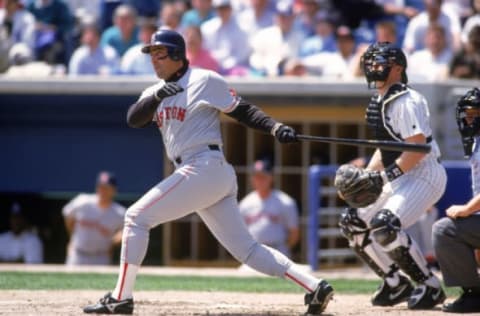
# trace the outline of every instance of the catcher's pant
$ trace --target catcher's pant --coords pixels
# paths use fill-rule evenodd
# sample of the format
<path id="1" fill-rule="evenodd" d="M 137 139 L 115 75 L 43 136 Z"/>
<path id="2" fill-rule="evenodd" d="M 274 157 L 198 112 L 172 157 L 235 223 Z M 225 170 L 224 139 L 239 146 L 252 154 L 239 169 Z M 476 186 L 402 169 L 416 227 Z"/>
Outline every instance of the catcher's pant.
<path id="1" fill-rule="evenodd" d="M 426 157 L 413 169 L 396 179 L 391 183 L 384 186 L 384 190 L 378 200 L 373 204 L 365 208 L 359 208 L 357 211 L 358 215 L 366 224 L 369 228 L 371 219 L 382 209 L 388 209 L 400 219 L 402 229 L 407 228 L 417 221 L 428 209 L 438 201 L 443 194 L 446 184 L 446 173 L 444 167 L 434 158 Z M 409 248 L 413 258 L 425 273 L 427 273 L 426 262 L 414 240 L 409 247 L 406 234 L 403 230 L 399 232 L 398 237 L 393 243 L 386 248 L 379 245 L 373 237 L 363 234 L 356 235 L 350 243 L 351 247 L 366 245 L 364 238 L 369 238 L 371 243 L 364 249 L 367 253 L 381 268 L 386 273 L 390 272 L 390 267 L 394 263 L 390 257 L 386 255 L 386 252 L 400 246 L 408 247 Z"/>
<path id="2" fill-rule="evenodd" d="M 468 217 L 455 219 L 447 218 L 443 218 L 436 222 L 433 227 L 433 240 L 435 252 L 440 266 L 445 283 L 448 286 L 475 287 L 480 287 L 480 279 L 477 268 L 477 264 L 473 250 L 480 248 L 480 215 L 473 215 Z"/>
<path id="3" fill-rule="evenodd" d="M 182 157 L 183 163 L 177 167 L 174 173 L 155 186 L 128 209 L 126 213 L 121 255 L 121 261 L 132 264 L 140 265 L 146 253 L 150 229 L 160 224 L 180 218 L 194 212 L 198 214 L 213 234 L 220 242 L 236 259 L 265 274 L 283 277 L 292 262 L 280 252 L 256 242 L 250 234 L 239 212 L 237 201 L 237 180 L 233 167 L 226 162 L 222 152 L 206 150 L 189 157 Z"/>
<path id="4" fill-rule="evenodd" d="M 431 207 L 438 201 L 443 194 L 446 186 L 446 170 L 435 158 L 427 157 L 414 168 L 385 186 L 382 194 L 376 202 L 365 208 L 358 208 L 358 216 L 366 222 L 368 226 L 370 221 L 377 212 L 383 209 L 387 209 L 394 213 L 400 219 L 403 229 L 410 227 L 415 222 Z"/>

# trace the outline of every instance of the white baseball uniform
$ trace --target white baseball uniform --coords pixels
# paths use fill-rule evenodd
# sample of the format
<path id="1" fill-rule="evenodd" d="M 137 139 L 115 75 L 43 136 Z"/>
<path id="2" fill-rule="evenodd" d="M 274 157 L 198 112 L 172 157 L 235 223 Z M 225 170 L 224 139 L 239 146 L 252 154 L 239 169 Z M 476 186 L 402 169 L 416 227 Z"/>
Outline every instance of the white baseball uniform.
<path id="1" fill-rule="evenodd" d="M 480 137 L 476 135 L 474 142 L 473 148 L 472 150 L 472 154 L 470 158 L 471 170 L 472 184 L 472 188 L 473 196 L 477 196 L 480 192 Z M 480 212 L 477 212 L 476 215 L 480 215 Z"/>
<path id="2" fill-rule="evenodd" d="M 439 161 L 440 153 L 437 143 L 433 138 L 429 120 L 430 116 L 427 101 L 421 94 L 407 86 L 400 87 L 397 85 L 394 92 L 383 99 L 379 95 L 377 100 L 371 100 L 380 103 L 383 126 L 393 139 L 400 141 L 419 134 L 423 134 L 433 149 L 412 169 L 383 186 L 382 194 L 375 203 L 357 210 L 358 217 L 364 221 L 369 228 L 372 219 L 383 210 L 387 210 L 395 215 L 400 220 L 401 228 L 394 240 L 386 245 L 382 246 L 373 238 L 363 234 L 355 235 L 350 242 L 351 247 L 363 245 L 364 250 L 377 264 L 384 273 L 388 275 L 395 263 L 389 254 L 395 249 L 406 248 L 425 278 L 431 275 L 424 257 L 415 242 L 405 233 L 404 229 L 412 225 L 431 207 L 437 202 L 444 192 L 446 185 L 446 171 Z M 433 286 L 439 286 L 438 280 L 431 276 L 427 281 Z M 365 238 L 370 239 L 371 242 L 366 242 Z"/>
<path id="3" fill-rule="evenodd" d="M 111 257 L 112 237 L 122 228 L 125 212 L 125 208 L 114 201 L 108 209 L 101 209 L 98 205 L 98 198 L 96 194 L 80 194 L 65 205 L 62 212 L 64 217 L 70 217 L 74 218 L 75 222 L 68 250 L 66 263 L 69 265 L 106 265 L 111 263 Z"/>
<path id="4" fill-rule="evenodd" d="M 240 211 L 251 234 L 260 243 L 267 245 L 280 251 L 285 255 L 290 256 L 290 250 L 287 242 L 288 238 L 289 230 L 298 228 L 299 221 L 298 212 L 295 201 L 285 193 L 279 190 L 272 190 L 270 194 L 266 199 L 262 199 L 259 195 L 257 191 L 252 191 L 240 201 L 239 206 Z"/>
<path id="5" fill-rule="evenodd" d="M 19 235 L 15 235 L 11 230 L 4 233 L 0 234 L 0 262 L 21 262 L 29 264 L 39 263 L 43 263 L 43 245 L 39 237 L 35 232 L 28 230 L 24 230 Z"/>

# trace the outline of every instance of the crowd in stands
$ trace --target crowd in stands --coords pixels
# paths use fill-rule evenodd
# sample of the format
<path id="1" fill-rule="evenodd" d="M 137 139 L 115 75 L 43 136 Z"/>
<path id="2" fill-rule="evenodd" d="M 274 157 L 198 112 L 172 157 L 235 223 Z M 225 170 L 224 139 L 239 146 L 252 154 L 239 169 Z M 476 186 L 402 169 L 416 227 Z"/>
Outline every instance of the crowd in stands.
<path id="1" fill-rule="evenodd" d="M 173 29 L 182 33 L 187 41 L 187 54 L 191 65 L 214 70 L 226 76 L 315 76 L 346 80 L 361 76 L 360 57 L 370 43 L 377 41 L 390 41 L 403 48 L 409 57 L 408 75 L 410 79 L 427 80 L 442 80 L 450 77 L 463 78 L 480 78 L 480 0 L 234 0 L 91 0 L 87 1 L 69 0 L 0 0 L 0 73 L 31 76 L 58 75 L 155 75 L 148 56 L 141 53 L 140 47 L 149 41 L 152 33 L 160 27 Z"/>

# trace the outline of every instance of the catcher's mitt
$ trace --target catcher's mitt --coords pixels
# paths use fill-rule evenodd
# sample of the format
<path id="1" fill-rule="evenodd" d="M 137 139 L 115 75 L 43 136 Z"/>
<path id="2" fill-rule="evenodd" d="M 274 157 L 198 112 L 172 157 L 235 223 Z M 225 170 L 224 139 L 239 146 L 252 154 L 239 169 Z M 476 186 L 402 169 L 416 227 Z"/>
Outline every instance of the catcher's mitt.
<path id="1" fill-rule="evenodd" d="M 345 200 L 348 205 L 355 208 L 365 207 L 375 202 L 382 192 L 384 182 L 379 171 L 368 171 L 350 164 L 346 164 L 339 167 L 336 173 L 334 184 L 338 191 L 340 196 Z"/>

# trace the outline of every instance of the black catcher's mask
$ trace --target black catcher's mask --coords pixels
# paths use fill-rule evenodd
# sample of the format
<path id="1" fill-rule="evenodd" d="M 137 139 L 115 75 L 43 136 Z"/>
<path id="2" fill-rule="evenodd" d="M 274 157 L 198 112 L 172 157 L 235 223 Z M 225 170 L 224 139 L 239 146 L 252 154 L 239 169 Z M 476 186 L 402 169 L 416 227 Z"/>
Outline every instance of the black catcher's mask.
<path id="1" fill-rule="evenodd" d="M 369 88 L 376 88 L 372 86 L 372 82 L 379 81 L 385 81 L 389 74 L 393 65 L 396 64 L 404 67 L 402 75 L 401 81 L 406 84 L 409 82 L 406 74 L 407 62 L 406 56 L 400 48 L 394 46 L 389 42 L 380 42 L 371 44 L 361 58 L 361 65 L 364 71 L 368 84 Z"/>
<path id="2" fill-rule="evenodd" d="M 469 90 L 458 100 L 456 110 L 456 119 L 460 134 L 462 138 L 462 142 L 464 147 L 465 156 L 469 157 L 472 153 L 473 139 L 480 131 L 480 91 L 477 87 Z"/>

